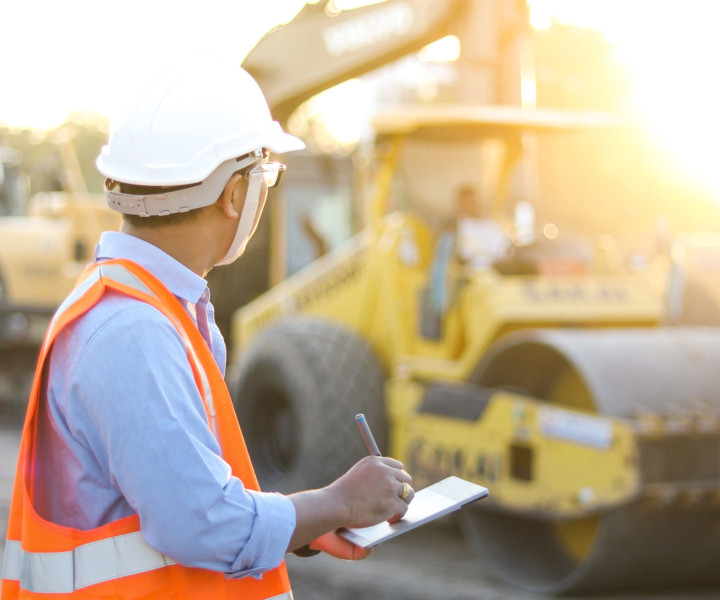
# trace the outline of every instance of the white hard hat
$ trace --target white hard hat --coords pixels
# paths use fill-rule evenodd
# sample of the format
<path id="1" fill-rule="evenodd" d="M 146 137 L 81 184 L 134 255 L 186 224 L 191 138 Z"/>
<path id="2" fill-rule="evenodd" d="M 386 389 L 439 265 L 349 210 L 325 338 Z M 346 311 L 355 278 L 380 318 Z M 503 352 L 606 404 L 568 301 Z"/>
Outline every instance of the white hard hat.
<path id="1" fill-rule="evenodd" d="M 96 162 L 98 170 L 106 177 L 117 182 L 148 186 L 178 186 L 203 182 L 224 162 L 266 149 L 277 154 L 304 148 L 303 141 L 284 132 L 278 123 L 272 119 L 266 100 L 254 79 L 238 65 L 215 64 L 177 69 L 157 79 L 121 117 L 112 123 L 108 144 L 104 146 Z M 126 212 L 121 205 L 117 203 L 111 208 Z M 217 200 L 211 195 L 207 199 L 208 204 Z M 175 207 L 167 207 L 172 212 L 179 212 Z"/>

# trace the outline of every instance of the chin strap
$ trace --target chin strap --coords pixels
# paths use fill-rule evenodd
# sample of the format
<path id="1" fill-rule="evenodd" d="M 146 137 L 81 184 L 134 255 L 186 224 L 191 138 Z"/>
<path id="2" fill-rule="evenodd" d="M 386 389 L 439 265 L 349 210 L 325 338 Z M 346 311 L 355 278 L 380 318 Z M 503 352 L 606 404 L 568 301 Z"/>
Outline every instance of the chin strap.
<path id="1" fill-rule="evenodd" d="M 234 239 L 226 254 L 215 266 L 220 266 L 232 263 L 243 253 L 248 243 L 257 214 L 262 184 L 264 177 L 263 172 L 249 173 L 248 187 L 242 211 Z"/>

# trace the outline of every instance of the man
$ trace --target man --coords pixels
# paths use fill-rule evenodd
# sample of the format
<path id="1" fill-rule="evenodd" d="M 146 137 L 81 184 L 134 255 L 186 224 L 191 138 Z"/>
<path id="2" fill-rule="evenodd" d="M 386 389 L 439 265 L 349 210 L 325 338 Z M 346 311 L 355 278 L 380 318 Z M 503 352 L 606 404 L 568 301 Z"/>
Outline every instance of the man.
<path id="1" fill-rule="evenodd" d="M 485 269 L 489 268 L 494 261 L 508 257 L 512 244 L 509 236 L 498 222 L 486 215 L 482 209 L 474 187 L 470 185 L 462 185 L 458 191 L 456 199 L 457 226 L 456 237 L 456 253 L 462 262 L 476 268 Z"/>
<path id="2" fill-rule="evenodd" d="M 91 266 L 54 318 L 42 350 L 23 437 L 9 526 L 2 589 L 3 599 L 61 594 L 98 598 L 292 598 L 283 559 L 285 552 L 323 550 L 343 558 L 362 558 L 368 554 L 333 533 L 340 527 L 370 525 L 402 516 L 412 498 L 411 479 L 397 460 L 367 456 L 329 486 L 287 496 L 259 491 L 223 379 L 226 351 L 214 318 L 204 275 L 215 265 L 226 264 L 240 256 L 258 224 L 268 192 L 285 166 L 269 161 L 269 153 L 302 149 L 303 143 L 283 131 L 271 117 L 263 95 L 252 78 L 236 65 L 179 71 L 158 79 L 114 125 L 96 165 L 106 177 L 108 206 L 124 214 L 121 231 L 102 234 Z"/>

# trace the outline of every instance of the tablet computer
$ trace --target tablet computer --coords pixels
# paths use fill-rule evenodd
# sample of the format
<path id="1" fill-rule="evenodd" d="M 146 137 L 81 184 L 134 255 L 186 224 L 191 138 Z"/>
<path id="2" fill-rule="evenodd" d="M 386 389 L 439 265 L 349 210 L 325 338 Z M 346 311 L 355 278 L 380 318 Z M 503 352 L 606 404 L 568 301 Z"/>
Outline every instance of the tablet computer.
<path id="1" fill-rule="evenodd" d="M 357 546 L 364 548 L 370 548 L 438 518 L 448 514 L 489 495 L 488 489 L 455 476 L 451 476 L 416 492 L 414 497 L 402 519 L 392 524 L 385 522 L 373 526 L 361 528 L 340 528 L 337 533 Z"/>

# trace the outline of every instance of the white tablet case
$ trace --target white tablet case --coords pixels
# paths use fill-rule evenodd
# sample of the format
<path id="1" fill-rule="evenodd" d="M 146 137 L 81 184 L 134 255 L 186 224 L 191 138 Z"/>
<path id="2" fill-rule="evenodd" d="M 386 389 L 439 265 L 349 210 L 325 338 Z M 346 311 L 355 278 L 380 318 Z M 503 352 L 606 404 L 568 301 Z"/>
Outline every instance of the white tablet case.
<path id="1" fill-rule="evenodd" d="M 338 534 L 360 547 L 365 548 L 370 548 L 440 517 L 448 514 L 470 503 L 489 496 L 488 489 L 453 475 L 434 484 L 416 492 L 415 496 L 409 505 L 408 510 L 401 520 L 392 524 L 385 522 L 369 527 L 345 529 L 338 530 Z"/>

